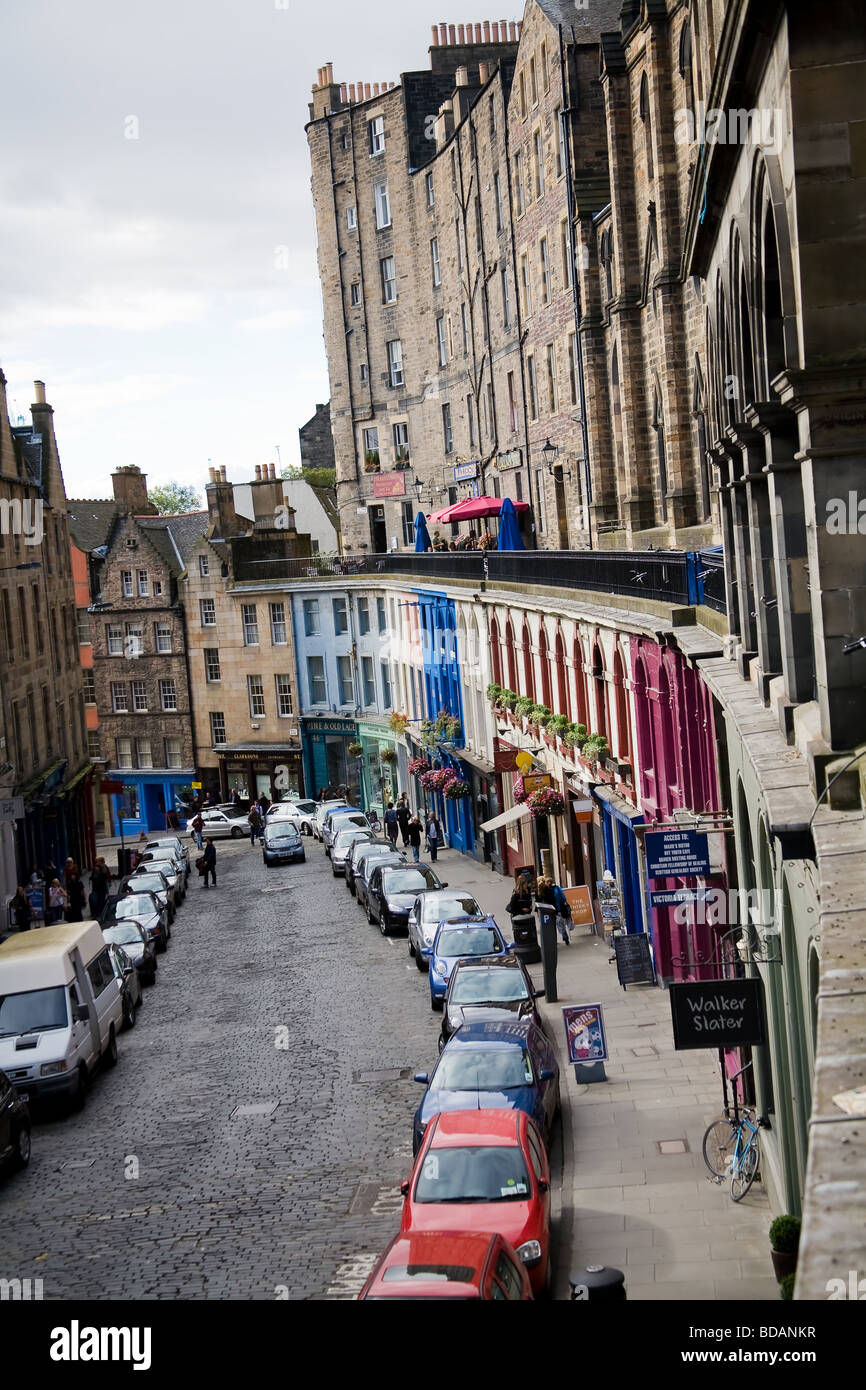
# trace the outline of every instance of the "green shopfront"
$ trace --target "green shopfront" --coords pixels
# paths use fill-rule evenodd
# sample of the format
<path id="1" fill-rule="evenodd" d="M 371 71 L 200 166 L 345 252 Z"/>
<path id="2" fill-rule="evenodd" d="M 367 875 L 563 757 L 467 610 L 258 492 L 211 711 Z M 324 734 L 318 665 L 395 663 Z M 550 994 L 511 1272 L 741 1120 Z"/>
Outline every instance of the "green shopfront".
<path id="1" fill-rule="evenodd" d="M 333 715 L 328 717 L 306 716 L 301 718 L 302 739 L 305 779 L 308 795 L 317 799 L 320 792 L 329 788 L 347 787 L 350 802 L 360 805 L 361 787 L 359 758 L 349 753 L 349 745 L 358 741 L 358 727 L 354 720 Z"/>
<path id="2" fill-rule="evenodd" d="M 359 762 L 363 780 L 362 791 L 363 799 L 361 803 L 365 810 L 374 809 L 382 816 L 387 799 L 395 802 L 399 794 L 396 737 L 383 723 L 374 721 L 359 721 L 357 725 L 357 736 L 364 749 Z"/>

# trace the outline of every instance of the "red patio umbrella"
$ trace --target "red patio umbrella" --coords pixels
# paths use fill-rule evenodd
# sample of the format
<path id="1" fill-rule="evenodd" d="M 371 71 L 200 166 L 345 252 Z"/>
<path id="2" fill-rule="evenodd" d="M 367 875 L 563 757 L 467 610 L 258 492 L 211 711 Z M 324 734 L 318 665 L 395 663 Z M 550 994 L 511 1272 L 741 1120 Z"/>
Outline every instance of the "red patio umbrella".
<path id="1" fill-rule="evenodd" d="M 449 506 L 431 515 L 429 519 L 434 523 L 469 521 L 498 515 L 502 505 L 502 499 L 485 496 L 469 498 Z M 513 501 L 515 511 L 522 512 L 529 510 L 528 503 L 521 501 Z"/>

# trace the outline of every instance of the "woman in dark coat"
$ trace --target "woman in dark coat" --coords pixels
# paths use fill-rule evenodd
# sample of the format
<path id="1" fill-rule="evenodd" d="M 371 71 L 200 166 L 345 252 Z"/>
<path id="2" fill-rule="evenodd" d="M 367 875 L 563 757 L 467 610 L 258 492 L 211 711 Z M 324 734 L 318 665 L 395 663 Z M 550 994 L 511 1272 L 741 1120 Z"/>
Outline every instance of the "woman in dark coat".
<path id="1" fill-rule="evenodd" d="M 68 896 L 68 904 L 65 914 L 65 921 L 70 922 L 82 922 L 86 898 L 85 888 L 77 867 L 73 866 L 68 872 L 66 878 L 66 888 Z"/>
<path id="2" fill-rule="evenodd" d="M 521 875 L 518 879 L 506 910 L 512 916 L 529 915 L 533 910 L 533 901 L 531 887 L 529 881 L 525 876 Z"/>
<path id="3" fill-rule="evenodd" d="M 101 856 L 97 859 L 91 874 L 91 891 L 89 897 L 89 905 L 92 916 L 98 920 L 101 916 L 106 904 L 109 895 L 110 875 L 104 860 Z"/>
<path id="4" fill-rule="evenodd" d="M 10 903 L 14 916 L 15 925 L 19 931 L 27 931 L 31 930 L 32 908 L 24 887 L 19 885 Z"/>

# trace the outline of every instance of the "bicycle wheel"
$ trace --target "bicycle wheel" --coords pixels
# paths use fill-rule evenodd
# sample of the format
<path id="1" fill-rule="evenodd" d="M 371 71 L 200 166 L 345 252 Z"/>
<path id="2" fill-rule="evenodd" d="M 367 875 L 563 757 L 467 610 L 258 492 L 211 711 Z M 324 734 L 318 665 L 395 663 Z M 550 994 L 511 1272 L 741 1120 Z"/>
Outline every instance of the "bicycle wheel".
<path id="1" fill-rule="evenodd" d="M 753 1134 L 744 1152 L 735 1158 L 731 1172 L 731 1195 L 734 1202 L 739 1202 L 746 1194 L 750 1188 L 756 1176 L 759 1163 L 759 1157 L 756 1139 Z"/>
<path id="2" fill-rule="evenodd" d="M 737 1134 L 736 1128 L 730 1119 L 720 1118 L 709 1125 L 703 1136 L 702 1151 L 706 1166 L 714 1176 L 725 1177 L 728 1171 L 728 1161 L 733 1153 Z"/>

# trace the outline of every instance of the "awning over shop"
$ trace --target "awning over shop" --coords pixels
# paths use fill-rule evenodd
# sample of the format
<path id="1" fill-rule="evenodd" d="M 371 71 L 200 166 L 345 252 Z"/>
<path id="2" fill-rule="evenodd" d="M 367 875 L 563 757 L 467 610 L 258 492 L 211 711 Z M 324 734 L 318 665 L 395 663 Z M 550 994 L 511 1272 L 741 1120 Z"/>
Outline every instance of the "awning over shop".
<path id="1" fill-rule="evenodd" d="M 498 829 L 523 817 L 530 815 L 530 808 L 525 803 L 516 805 L 480 825 L 481 831 L 487 833 Z"/>
<path id="2" fill-rule="evenodd" d="M 494 765 L 486 759 L 475 753 L 465 749 L 461 749 L 453 751 L 453 756 L 477 769 L 486 775 L 490 775 L 494 774 L 496 770 Z"/>
<path id="3" fill-rule="evenodd" d="M 58 759 L 46 769 L 15 789 L 15 795 L 21 797 L 26 801 L 31 800 L 41 791 L 47 792 L 49 788 L 54 786 L 58 780 L 58 773 L 62 774 L 66 766 L 66 759 Z"/>
<path id="4" fill-rule="evenodd" d="M 62 789 L 64 794 L 68 793 L 81 783 L 84 778 L 94 771 L 94 765 L 89 762 L 76 773 L 66 782 Z"/>

